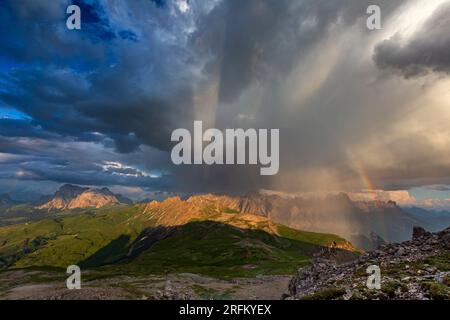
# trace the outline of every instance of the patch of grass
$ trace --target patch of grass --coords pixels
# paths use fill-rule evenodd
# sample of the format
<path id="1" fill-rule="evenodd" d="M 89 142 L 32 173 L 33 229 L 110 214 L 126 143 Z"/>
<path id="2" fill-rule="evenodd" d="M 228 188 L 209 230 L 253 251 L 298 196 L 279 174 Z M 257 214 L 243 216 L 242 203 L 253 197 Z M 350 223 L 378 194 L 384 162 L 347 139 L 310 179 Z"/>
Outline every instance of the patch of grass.
<path id="1" fill-rule="evenodd" d="M 149 223 L 136 218 L 138 211 L 136 207 L 119 207 L 106 211 L 100 209 L 96 215 L 82 214 L 72 215 L 61 218 L 47 219 L 34 223 L 11 226 L 0 228 L 0 260 L 3 261 L 4 267 L 23 268 L 42 266 L 60 267 L 65 268 L 69 265 L 78 263 L 87 259 L 94 254 L 98 253 L 94 262 L 101 264 L 104 257 L 106 263 L 116 258 L 117 250 L 111 250 L 109 254 L 98 252 L 112 243 L 123 235 L 128 236 L 131 242 Z"/>
<path id="2" fill-rule="evenodd" d="M 130 235 L 121 235 L 112 241 L 107 245 L 99 250 L 88 258 L 80 263 L 80 267 L 87 268 L 113 263 L 124 257 L 128 251 L 128 247 L 130 243 Z"/>
<path id="3" fill-rule="evenodd" d="M 364 277 L 368 275 L 367 272 L 367 266 L 363 266 L 358 268 L 355 270 L 354 276 L 357 277 Z"/>
<path id="4" fill-rule="evenodd" d="M 299 241 L 303 243 L 307 243 L 320 246 L 329 246 L 334 243 L 338 244 L 342 244 L 347 242 L 346 240 L 336 235 L 310 232 L 301 231 L 288 227 L 284 225 L 277 225 L 278 231 L 281 237 L 288 239 Z"/>
<path id="5" fill-rule="evenodd" d="M 227 207 L 223 209 L 224 214 L 225 213 L 232 214 L 237 214 L 241 213 L 237 210 L 230 208 Z"/>
<path id="6" fill-rule="evenodd" d="M 431 265 L 442 271 L 450 271 L 450 253 L 446 253 L 446 254 L 439 256 L 431 257 L 425 260 L 424 263 Z"/>
<path id="7" fill-rule="evenodd" d="M 28 276 L 27 283 L 35 283 L 35 284 L 55 282 L 65 283 L 67 278 L 70 275 L 63 273 L 59 274 L 61 275 L 55 274 L 42 274 L 32 275 Z"/>
<path id="8" fill-rule="evenodd" d="M 303 297 L 302 300 L 332 300 L 340 298 L 345 294 L 345 290 L 341 288 L 335 287 L 331 287 L 317 292 L 311 295 Z"/>
<path id="9" fill-rule="evenodd" d="M 365 297 L 360 293 L 356 291 L 355 291 L 352 293 L 352 297 L 351 295 L 350 300 L 364 300 Z"/>
<path id="10" fill-rule="evenodd" d="M 385 294 L 390 298 L 394 298 L 396 294 L 397 290 L 403 291 L 407 290 L 406 286 L 398 282 L 394 281 L 383 284 L 381 287 L 381 291 Z"/>
<path id="11" fill-rule="evenodd" d="M 203 286 L 199 285 L 195 285 L 191 286 L 192 289 L 196 295 L 203 299 L 210 300 L 228 300 L 232 298 L 232 293 L 235 291 L 229 289 L 224 291 L 216 290 L 216 289 Z"/>
<path id="12" fill-rule="evenodd" d="M 432 299 L 437 300 L 449 300 L 450 298 L 450 290 L 448 286 L 435 282 L 430 281 L 426 281 L 421 284 L 422 288 L 427 291 Z"/>
<path id="13" fill-rule="evenodd" d="M 82 276 L 83 283 L 84 282 L 90 282 L 98 280 L 107 279 L 117 277 L 119 277 L 123 275 L 123 273 L 103 270 L 89 270 L 88 272 L 84 272 Z"/>

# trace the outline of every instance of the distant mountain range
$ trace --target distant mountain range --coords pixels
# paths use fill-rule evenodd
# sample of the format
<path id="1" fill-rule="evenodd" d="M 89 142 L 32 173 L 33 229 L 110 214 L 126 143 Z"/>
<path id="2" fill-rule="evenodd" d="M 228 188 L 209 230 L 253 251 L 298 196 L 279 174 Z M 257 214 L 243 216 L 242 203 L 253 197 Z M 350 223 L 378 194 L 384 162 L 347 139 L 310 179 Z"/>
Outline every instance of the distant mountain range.
<path id="1" fill-rule="evenodd" d="M 52 198 L 42 205 L 38 206 L 39 209 L 45 209 L 50 211 L 55 210 L 82 208 L 100 208 L 106 206 L 122 204 L 132 204 L 131 200 L 120 195 L 112 193 L 108 188 L 97 189 L 91 188 L 86 188 L 68 184 L 65 184 L 56 191 Z"/>
<path id="2" fill-rule="evenodd" d="M 388 242 L 401 242 L 407 240 L 410 236 L 414 226 L 421 226 L 431 230 L 437 230 L 445 228 L 450 224 L 448 220 L 440 218 L 446 213 L 437 214 L 433 212 L 423 211 L 421 216 L 413 212 L 407 211 L 401 208 L 393 201 L 355 201 L 350 199 L 348 195 L 344 193 L 323 195 L 323 197 L 304 197 L 300 196 L 290 197 L 256 192 L 246 196 L 238 197 L 206 195 L 202 196 L 192 196 L 185 201 L 193 207 L 183 207 L 183 211 L 178 211 L 178 206 L 169 204 L 182 202 L 179 197 L 169 198 L 162 202 L 153 201 L 147 204 L 147 208 L 158 207 L 165 219 L 176 219 L 182 221 L 185 215 L 189 216 L 189 212 L 195 209 L 197 202 L 207 199 L 218 203 L 222 206 L 239 213 L 249 213 L 263 216 L 277 223 L 283 224 L 295 229 L 315 232 L 336 234 L 347 239 L 360 248 L 368 250 L 374 249 Z"/>
<path id="3" fill-rule="evenodd" d="M 446 227 L 450 225 L 450 212 L 446 211 L 442 211 L 428 210 L 422 208 L 414 207 L 406 208 L 403 209 L 412 216 L 418 221 L 420 221 L 420 225 L 426 229 L 435 232 L 439 231 Z"/>
<path id="4" fill-rule="evenodd" d="M 330 194 L 323 197 L 310 198 L 299 197 L 287 198 L 275 195 L 254 194 L 241 200 L 240 209 L 245 212 L 257 212 L 268 217 L 274 221 L 285 224 L 297 229 L 319 232 L 325 231 L 343 236 L 350 240 L 363 236 L 369 239 L 375 234 L 389 242 L 400 242 L 408 239 L 415 225 L 421 225 L 419 221 L 403 210 L 393 201 L 352 201 L 346 193 Z"/>
<path id="5" fill-rule="evenodd" d="M 324 231 L 336 234 L 346 238 L 360 248 L 373 249 L 386 242 L 401 242 L 409 239 L 414 226 L 420 226 L 432 231 L 442 230 L 450 225 L 450 214 L 446 212 L 436 212 L 415 208 L 401 208 L 392 200 L 385 201 L 375 200 L 371 201 L 363 200 L 359 201 L 351 199 L 348 194 L 344 193 L 323 195 L 319 197 L 285 197 L 277 195 L 270 195 L 257 193 L 241 199 L 240 210 L 247 212 L 257 212 L 266 216 L 275 221 L 297 229 L 318 232 Z"/>
<path id="6" fill-rule="evenodd" d="M 190 212 L 197 210 L 199 205 L 198 201 L 213 201 L 224 207 L 239 213 L 250 213 L 265 217 L 277 223 L 283 224 L 295 229 L 315 232 L 336 234 L 347 239 L 360 248 L 368 250 L 374 249 L 387 242 L 401 242 L 408 239 L 414 226 L 420 226 L 432 231 L 438 231 L 450 225 L 450 212 L 435 212 L 419 208 L 401 208 L 394 201 L 368 200 L 350 197 L 348 193 L 328 193 L 289 196 L 261 191 L 242 196 L 229 196 L 201 195 L 188 197 L 184 206 L 168 205 L 182 201 L 181 197 L 169 197 L 162 201 L 141 202 L 136 206 L 143 206 L 144 211 L 158 204 L 159 210 L 164 212 L 164 219 L 174 219 L 181 223 L 186 223 L 184 216 L 191 218 Z M 0 195 L 0 213 L 8 211 L 8 218 L 14 218 L 25 210 L 29 216 L 32 210 L 48 212 L 57 212 L 62 210 L 96 208 L 118 205 L 133 205 L 130 199 L 114 193 L 107 188 L 98 189 L 66 184 L 58 189 L 53 196 L 43 197 L 42 202 L 34 207 L 29 205 L 16 208 L 18 203 L 6 194 Z"/>

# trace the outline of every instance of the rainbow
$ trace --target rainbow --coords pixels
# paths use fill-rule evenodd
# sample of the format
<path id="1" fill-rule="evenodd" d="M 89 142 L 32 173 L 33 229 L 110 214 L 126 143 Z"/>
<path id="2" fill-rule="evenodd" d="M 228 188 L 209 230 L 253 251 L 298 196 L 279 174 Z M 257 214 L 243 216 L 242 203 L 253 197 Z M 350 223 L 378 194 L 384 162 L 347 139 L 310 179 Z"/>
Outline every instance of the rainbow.
<path id="1" fill-rule="evenodd" d="M 365 190 L 370 191 L 375 190 L 369 176 L 367 172 L 363 166 L 359 161 L 354 161 L 354 166 L 359 176 L 363 187 L 362 189 Z"/>

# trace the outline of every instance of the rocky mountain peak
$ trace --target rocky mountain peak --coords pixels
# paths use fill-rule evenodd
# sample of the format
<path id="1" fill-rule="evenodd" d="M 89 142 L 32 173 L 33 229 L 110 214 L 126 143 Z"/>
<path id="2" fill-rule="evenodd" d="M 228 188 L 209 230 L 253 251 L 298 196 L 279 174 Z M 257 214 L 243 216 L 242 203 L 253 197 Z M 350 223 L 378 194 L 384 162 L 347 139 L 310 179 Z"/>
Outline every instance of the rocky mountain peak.
<path id="1" fill-rule="evenodd" d="M 67 199 L 71 199 L 82 193 L 87 190 L 89 189 L 69 184 L 65 184 L 59 188 L 54 194 L 54 198 L 59 198 L 67 200 Z"/>
<path id="2" fill-rule="evenodd" d="M 125 204 L 131 204 L 132 201 L 120 195 L 116 195 L 107 188 L 106 187 L 99 189 L 82 187 L 69 184 L 65 184 L 58 189 L 50 200 L 44 204 L 38 207 L 39 209 L 54 210 L 81 208 L 100 208 L 108 205 Z"/>
<path id="3" fill-rule="evenodd" d="M 108 188 L 104 187 L 100 189 L 95 189 L 99 192 L 105 195 L 114 195 Z"/>

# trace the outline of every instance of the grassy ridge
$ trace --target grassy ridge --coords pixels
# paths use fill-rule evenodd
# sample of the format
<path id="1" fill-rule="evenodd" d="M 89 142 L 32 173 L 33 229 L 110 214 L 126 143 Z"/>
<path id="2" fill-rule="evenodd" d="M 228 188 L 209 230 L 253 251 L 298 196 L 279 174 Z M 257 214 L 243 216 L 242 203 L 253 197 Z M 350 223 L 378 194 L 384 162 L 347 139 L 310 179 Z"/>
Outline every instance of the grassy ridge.
<path id="1" fill-rule="evenodd" d="M 232 216 L 232 226 L 228 222 L 211 220 L 225 220 L 219 215 L 205 215 L 203 219 L 197 219 L 181 226 L 157 226 L 150 214 L 143 214 L 141 206 L 99 209 L 92 213 L 81 213 L 43 220 L 35 223 L 17 225 L 0 228 L 0 267 L 18 268 L 39 267 L 55 267 L 64 268 L 72 264 L 79 264 L 85 267 L 97 267 L 112 264 L 98 269 L 105 272 L 147 274 L 158 274 L 170 272 L 189 272 L 220 277 L 251 276 L 262 274 L 289 274 L 308 262 L 312 254 L 324 246 L 328 246 L 333 242 L 344 243 L 345 240 L 333 235 L 303 232 L 262 220 L 252 224 L 237 214 Z M 154 239 L 150 246 L 132 258 L 128 254 L 137 241 L 154 237 L 153 228 L 158 228 L 160 234 L 163 227 L 169 236 Z"/>
<path id="2" fill-rule="evenodd" d="M 6 261 L 10 266 L 18 268 L 43 266 L 62 267 L 77 263 L 86 259 L 108 244 L 113 240 L 123 234 L 130 236 L 130 240 L 136 237 L 145 226 L 142 221 L 130 219 L 139 211 L 134 207 L 128 208 L 118 208 L 99 211 L 98 215 L 82 214 L 53 219 L 47 219 L 34 223 L 17 225 L 0 228 L 0 260 Z"/>
<path id="3" fill-rule="evenodd" d="M 260 230 L 248 230 L 236 228 L 228 225 L 210 221 L 192 222 L 181 227 L 175 235 L 157 242 L 151 249 L 146 251 L 130 263 L 120 267 L 125 271 L 137 273 L 155 273 L 188 272 L 221 277 L 236 276 L 253 276 L 261 274 L 288 274 L 294 272 L 298 266 L 307 264 L 311 254 L 317 246 L 272 235 Z"/>

